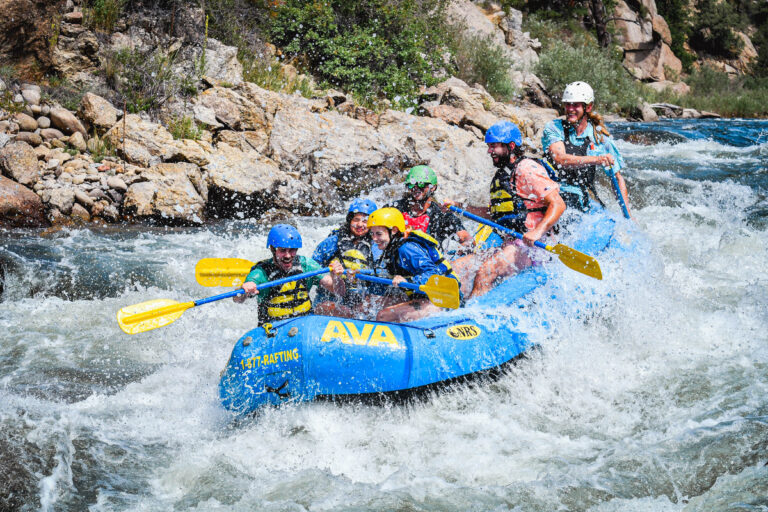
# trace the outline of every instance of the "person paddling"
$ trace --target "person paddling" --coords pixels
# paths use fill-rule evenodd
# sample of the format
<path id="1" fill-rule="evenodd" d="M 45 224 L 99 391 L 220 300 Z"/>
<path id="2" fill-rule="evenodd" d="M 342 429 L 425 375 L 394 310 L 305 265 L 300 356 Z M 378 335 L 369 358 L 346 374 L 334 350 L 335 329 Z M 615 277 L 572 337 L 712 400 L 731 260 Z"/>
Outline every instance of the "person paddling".
<path id="1" fill-rule="evenodd" d="M 333 230 L 314 250 L 312 258 L 322 266 L 327 266 L 333 261 L 338 261 L 347 270 L 352 270 L 356 271 L 373 268 L 374 261 L 381 253 L 372 241 L 367 224 L 368 216 L 377 209 L 376 203 L 369 199 L 357 198 L 349 206 L 345 221 L 339 228 Z M 347 307 L 359 308 L 367 291 L 364 283 L 360 281 L 354 282 L 346 281 L 346 295 L 338 301 L 347 308 L 339 308 L 333 313 L 339 316 L 352 316 L 352 312 Z M 331 299 L 329 295 L 321 290 L 317 297 L 318 301 Z"/>
<path id="2" fill-rule="evenodd" d="M 443 256 L 436 239 L 419 230 L 407 231 L 403 214 L 395 208 L 387 207 L 375 211 L 368 217 L 368 225 L 373 240 L 384 253 L 376 264 L 377 274 L 381 268 L 391 275 L 394 287 L 405 281 L 419 285 L 424 285 L 432 275 L 442 275 L 458 280 L 449 263 Z M 440 309 L 423 296 L 411 295 L 407 292 L 408 300 L 402 301 L 402 295 L 389 301 L 400 300 L 401 302 L 381 309 L 376 317 L 378 321 L 400 322 L 416 320 Z"/>
<path id="3" fill-rule="evenodd" d="M 475 298 L 488 292 L 498 280 L 518 272 L 536 261 L 535 249 L 529 249 L 535 242 L 549 234 L 567 207 L 559 194 L 559 185 L 550 178 L 545 168 L 536 160 L 525 157 L 522 148 L 522 135 L 517 125 L 508 121 L 500 121 L 491 126 L 485 134 L 485 141 L 494 165 L 497 169 L 490 186 L 490 205 L 486 207 L 464 206 L 454 201 L 446 201 L 444 206 L 453 205 L 484 218 L 488 218 L 501 225 L 523 234 L 522 241 L 505 236 L 501 248 L 493 248 L 478 255 L 469 255 L 454 262 L 454 266 L 467 283 L 472 269 L 480 263 L 469 298 Z"/>
<path id="4" fill-rule="evenodd" d="M 593 194 L 596 201 L 604 206 L 595 189 L 595 181 L 598 168 L 602 169 L 611 180 L 615 176 L 615 190 L 625 211 L 625 215 L 629 217 L 627 186 L 619 170 L 624 167 L 624 161 L 614 143 L 600 115 L 594 111 L 594 91 L 588 83 L 578 81 L 567 85 L 562 96 L 562 101 L 565 112 L 565 120 L 557 119 L 551 121 L 545 126 L 542 137 L 542 149 L 554 165 L 560 184 L 575 187 L 573 194 L 563 194 L 569 206 L 586 211 L 590 206 L 589 191 Z"/>
<path id="5" fill-rule="evenodd" d="M 251 269 L 242 286 L 245 293 L 232 298 L 236 302 L 241 303 L 247 298 L 258 295 L 259 304 L 258 311 L 258 319 L 259 325 L 266 323 L 311 314 L 313 307 L 309 292 L 313 286 L 319 285 L 337 295 L 343 296 L 345 292 L 345 282 L 340 278 L 344 270 L 342 265 L 337 261 L 330 263 L 331 274 L 322 277 L 316 276 L 302 280 L 286 283 L 279 287 L 269 288 L 260 294 L 257 285 L 294 275 L 321 269 L 320 265 L 313 260 L 297 255 L 298 249 L 302 247 L 302 240 L 298 231 L 292 225 L 278 224 L 271 228 L 267 238 L 267 246 L 272 253 L 272 258 L 258 262 Z"/>
<path id="6" fill-rule="evenodd" d="M 425 165 L 419 165 L 410 169 L 405 181 L 406 193 L 403 198 L 386 206 L 395 208 L 402 212 L 407 227 L 424 232 L 434 238 L 440 243 L 441 247 L 445 240 L 453 238 L 466 248 L 471 250 L 474 244 L 474 239 L 464 227 L 460 219 L 454 214 L 443 211 L 433 198 L 438 185 L 437 175 L 433 169 Z"/>

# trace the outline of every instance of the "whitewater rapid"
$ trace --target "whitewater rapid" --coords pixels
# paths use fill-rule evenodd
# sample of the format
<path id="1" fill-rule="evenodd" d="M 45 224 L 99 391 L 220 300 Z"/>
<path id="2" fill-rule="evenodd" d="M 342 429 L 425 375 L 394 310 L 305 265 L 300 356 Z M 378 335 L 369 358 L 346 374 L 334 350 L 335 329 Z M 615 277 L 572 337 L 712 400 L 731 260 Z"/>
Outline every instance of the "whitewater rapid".
<path id="1" fill-rule="evenodd" d="M 654 129 L 685 138 L 646 146 L 620 141 L 636 226 L 619 229 L 637 247 L 636 258 L 608 252 L 599 257 L 605 279 L 599 282 L 579 277 L 563 267 L 532 298 L 547 314 L 547 322 L 529 321 L 524 327 L 541 347 L 497 380 L 456 387 L 415 403 L 382 406 L 324 403 L 292 404 L 237 422 L 217 403 L 217 383 L 235 340 L 254 325 L 255 308 L 223 301 L 190 310 L 172 325 L 132 337 L 120 332 L 114 317 L 120 307 L 160 297 L 192 301 L 224 290 L 199 288 L 194 279 L 194 264 L 202 257 L 266 258 L 265 227 L 254 221 L 236 221 L 199 229 L 64 230 L 51 235 L 26 231 L 0 234 L 0 261 L 6 270 L 0 312 L 0 482 L 0 505 L 21 504 L 23 510 L 275 510 L 488 510 L 691 511 L 768 509 L 768 253 L 766 193 L 768 186 L 768 122 L 706 121 L 619 126 L 621 130 Z M 298 219 L 307 249 L 315 246 L 343 217 Z M 393 187 L 373 194 L 379 202 L 396 191 Z"/>

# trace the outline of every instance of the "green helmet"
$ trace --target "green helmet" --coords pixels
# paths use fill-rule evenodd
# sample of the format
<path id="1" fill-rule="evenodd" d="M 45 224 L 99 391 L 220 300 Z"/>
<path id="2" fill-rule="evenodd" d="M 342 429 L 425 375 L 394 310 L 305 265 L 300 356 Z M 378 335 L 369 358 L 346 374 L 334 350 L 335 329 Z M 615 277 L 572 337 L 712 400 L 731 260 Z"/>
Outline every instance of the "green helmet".
<path id="1" fill-rule="evenodd" d="M 419 185 L 423 186 L 428 184 L 431 185 L 437 185 L 437 177 L 435 171 L 426 165 L 419 165 L 410 169 L 405 182 L 408 187 L 412 188 Z"/>

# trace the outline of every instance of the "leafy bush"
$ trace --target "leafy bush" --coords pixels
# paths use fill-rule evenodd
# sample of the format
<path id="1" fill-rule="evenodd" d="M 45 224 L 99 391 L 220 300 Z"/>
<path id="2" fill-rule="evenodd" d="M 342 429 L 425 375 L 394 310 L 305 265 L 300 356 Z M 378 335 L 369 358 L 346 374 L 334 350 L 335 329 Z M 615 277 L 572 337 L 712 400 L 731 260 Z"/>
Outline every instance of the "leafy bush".
<path id="1" fill-rule="evenodd" d="M 310 98 L 315 94 L 310 80 L 305 77 L 295 78 L 285 75 L 279 62 L 269 59 L 262 59 L 252 54 L 243 55 L 244 52 L 240 52 L 241 54 L 240 60 L 243 65 L 243 77 L 245 81 L 251 82 L 265 89 L 288 94 L 292 94 L 297 91 L 306 98 Z"/>
<path id="2" fill-rule="evenodd" d="M 741 17 L 728 2 L 713 0 L 698 0 L 696 6 L 699 12 L 691 30 L 690 43 L 692 47 L 705 51 L 711 54 L 728 58 L 736 57 L 743 46 L 743 42 L 733 33 L 733 28 L 741 25 Z"/>
<path id="3" fill-rule="evenodd" d="M 364 101 L 374 101 L 379 98 L 398 98 L 403 105 L 409 103 L 421 84 L 430 85 L 438 82 L 434 75 L 443 66 L 442 51 L 445 45 L 444 18 L 444 0 L 433 1 L 421 0 L 331 0 L 321 1 L 287 0 L 277 6 L 268 30 L 273 42 L 282 48 L 289 57 L 304 59 L 326 85 L 349 90 Z"/>
<path id="4" fill-rule="evenodd" d="M 688 52 L 685 46 L 690 28 L 691 18 L 689 11 L 688 0 L 655 0 L 659 14 L 663 16 L 669 27 L 672 39 L 670 47 L 674 53 L 681 61 L 684 70 L 690 71 L 691 66 L 696 59 L 696 56 Z"/>
<path id="5" fill-rule="evenodd" d="M 502 49 L 494 44 L 491 37 L 484 37 L 476 35 L 465 36 L 457 35 L 451 44 L 453 58 L 456 68 L 456 76 L 469 83 L 479 83 L 484 86 L 486 90 L 498 100 L 509 101 L 517 91 L 508 73 L 514 62 L 504 54 Z M 460 34 L 465 32 L 456 28 L 455 33 Z"/>
<path id="6" fill-rule="evenodd" d="M 166 55 L 159 51 L 145 52 L 124 48 L 111 55 L 105 60 L 104 71 L 108 82 L 122 97 L 126 103 L 128 111 L 133 113 L 154 110 L 161 106 L 168 99 L 180 93 L 193 94 L 195 89 L 189 85 L 189 77 L 177 75 L 172 68 L 176 54 Z"/>
<path id="7" fill-rule="evenodd" d="M 85 25 L 111 33 L 114 29 L 115 24 L 122 14 L 127 0 L 89 0 L 84 4 Z"/>
<path id="8" fill-rule="evenodd" d="M 567 84 L 576 81 L 587 81 L 595 90 L 595 100 L 598 110 L 604 111 L 617 109 L 623 112 L 630 112 L 636 108 L 638 97 L 643 96 L 644 92 L 641 85 L 633 80 L 623 67 L 619 56 L 593 46 L 579 46 L 573 47 L 561 41 L 557 41 L 541 54 L 535 72 L 545 84 L 550 94 L 555 98 L 559 98 Z"/>
<path id="9" fill-rule="evenodd" d="M 688 85 L 692 88 L 689 95 L 678 95 L 669 91 L 664 91 L 660 93 L 651 93 L 648 98 L 651 101 L 674 103 L 689 108 L 715 112 L 723 116 L 746 117 L 768 117 L 768 78 L 744 77 L 732 78 L 727 74 L 708 67 L 704 67 L 691 73 L 687 80 Z"/>
<path id="10" fill-rule="evenodd" d="M 202 130 L 198 127 L 193 118 L 187 116 L 182 117 L 174 117 L 168 121 L 168 130 L 175 139 L 186 139 L 199 140 L 202 134 Z"/>

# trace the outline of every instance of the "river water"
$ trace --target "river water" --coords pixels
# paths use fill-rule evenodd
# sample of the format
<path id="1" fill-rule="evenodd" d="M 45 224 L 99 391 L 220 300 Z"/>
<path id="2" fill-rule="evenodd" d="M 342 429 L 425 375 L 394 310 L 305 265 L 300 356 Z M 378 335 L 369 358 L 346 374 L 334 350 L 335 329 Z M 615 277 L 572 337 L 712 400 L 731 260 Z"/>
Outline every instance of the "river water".
<path id="1" fill-rule="evenodd" d="M 0 233 L 0 263 L 5 273 L 0 304 L 0 510 L 265 510 L 276 511 L 375 510 L 664 511 L 768 511 L 768 121 L 715 120 L 613 125 L 619 137 L 642 132 L 652 146 L 620 141 L 638 229 L 639 257 L 624 260 L 620 253 L 599 257 L 606 279 L 589 283 L 564 270 L 549 286 L 569 291 L 577 281 L 601 299 L 588 313 L 574 314 L 579 304 L 548 304 L 546 288 L 539 296 L 538 307 L 552 310 L 546 325 L 529 324 L 530 335 L 542 348 L 493 382 L 457 387 L 416 403 L 382 406 L 324 403 L 295 404 L 266 411 L 248 420 L 234 421 L 217 403 L 217 383 L 234 341 L 253 325 L 253 310 L 226 300 L 193 309 L 169 327 L 134 336 L 122 334 L 114 318 L 119 307 L 155 298 L 194 300 L 222 291 L 199 288 L 193 278 L 197 259 L 222 256 L 255 259 L 266 256 L 264 229 L 256 222 L 237 221 L 199 229 L 116 229 Z M 301 220 L 307 247 L 318 241 L 342 218 Z"/>

